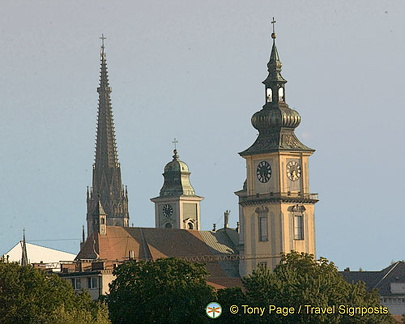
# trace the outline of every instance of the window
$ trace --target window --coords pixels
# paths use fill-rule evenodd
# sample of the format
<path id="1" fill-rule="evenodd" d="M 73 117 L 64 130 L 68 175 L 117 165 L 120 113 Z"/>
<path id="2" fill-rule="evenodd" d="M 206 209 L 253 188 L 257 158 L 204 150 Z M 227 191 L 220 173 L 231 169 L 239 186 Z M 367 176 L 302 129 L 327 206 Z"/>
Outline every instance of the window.
<path id="1" fill-rule="evenodd" d="M 165 228 L 172 228 L 172 225 L 170 223 L 166 223 L 165 226 Z"/>
<path id="2" fill-rule="evenodd" d="M 193 230 L 194 228 L 193 224 L 194 223 L 190 222 L 188 224 L 188 229 Z"/>
<path id="3" fill-rule="evenodd" d="M 267 88 L 266 91 L 266 102 L 272 102 L 272 90 L 269 88 Z"/>
<path id="4" fill-rule="evenodd" d="M 259 241 L 268 241 L 268 235 L 267 220 L 267 216 L 259 216 Z"/>
<path id="5" fill-rule="evenodd" d="M 303 215 L 294 215 L 294 239 L 297 240 L 302 240 L 304 239 L 303 220 Z"/>
<path id="6" fill-rule="evenodd" d="M 91 277 L 86 279 L 88 279 L 88 288 L 90 289 L 94 289 L 98 288 L 98 277 Z"/>
<path id="7" fill-rule="evenodd" d="M 267 262 L 259 262 L 258 264 L 258 268 L 262 268 L 266 269 L 267 267 Z"/>
<path id="8" fill-rule="evenodd" d="M 81 288 L 81 279 L 79 278 L 73 278 L 72 281 L 73 288 L 76 290 L 80 290 Z"/>
<path id="9" fill-rule="evenodd" d="M 278 91 L 279 97 L 279 101 L 284 101 L 284 90 L 281 86 L 281 89 L 280 87 Z"/>

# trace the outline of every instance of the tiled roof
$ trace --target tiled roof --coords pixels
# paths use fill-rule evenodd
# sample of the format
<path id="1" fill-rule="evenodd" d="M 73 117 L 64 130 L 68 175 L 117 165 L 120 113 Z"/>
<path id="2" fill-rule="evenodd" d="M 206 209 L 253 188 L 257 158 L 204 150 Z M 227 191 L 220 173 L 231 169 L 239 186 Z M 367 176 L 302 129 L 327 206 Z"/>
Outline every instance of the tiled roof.
<path id="1" fill-rule="evenodd" d="M 215 232 L 174 229 L 146 228 L 131 227 L 107 226 L 107 235 L 92 234 L 87 240 L 82 249 L 75 259 L 94 259 L 96 258 L 108 260 L 127 260 L 130 256 L 136 259 L 143 260 L 173 257 L 192 259 L 206 264 L 209 275 L 208 281 L 214 285 L 227 286 L 231 286 L 240 285 L 240 283 L 237 260 L 229 261 L 216 261 L 215 256 L 237 255 L 235 246 L 225 231 L 219 231 Z"/>

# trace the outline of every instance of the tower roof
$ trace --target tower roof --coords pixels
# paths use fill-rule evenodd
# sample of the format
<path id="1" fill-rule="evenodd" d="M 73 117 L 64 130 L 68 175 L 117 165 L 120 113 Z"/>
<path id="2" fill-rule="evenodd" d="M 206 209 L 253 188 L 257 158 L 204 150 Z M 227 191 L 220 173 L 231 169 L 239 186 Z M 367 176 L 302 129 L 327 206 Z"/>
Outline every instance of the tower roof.
<path id="1" fill-rule="evenodd" d="M 98 201 L 98 203 L 93 213 L 94 216 L 106 215 L 106 214 L 102 205 L 100 201 Z"/>
<path id="2" fill-rule="evenodd" d="M 263 84 L 269 84 L 269 85 L 274 82 L 278 82 L 287 83 L 287 79 L 286 81 L 281 75 L 281 72 L 282 64 L 280 60 L 275 41 L 276 37 L 275 33 L 274 32 L 272 33 L 273 43 L 269 61 L 267 65 L 269 73 L 267 78 L 263 81 Z"/>
<path id="3" fill-rule="evenodd" d="M 113 168 L 119 166 L 116 144 L 114 124 L 110 94 L 112 90 L 109 84 L 107 65 L 104 42 L 104 36 L 102 36 L 102 43 L 100 57 L 101 62 L 100 75 L 100 83 L 97 89 L 99 96 L 98 115 L 96 144 L 95 163 L 103 167 L 108 167 Z"/>
<path id="4" fill-rule="evenodd" d="M 160 196 L 195 196 L 194 188 L 192 186 L 189 179 L 190 173 L 187 164 L 179 159 L 178 153 L 176 149 L 172 152 L 174 153 L 172 161 L 166 164 L 163 175 L 164 177 L 164 183 L 160 191 Z"/>
<path id="5" fill-rule="evenodd" d="M 175 154 L 171 157 L 173 157 L 173 160 L 166 164 L 165 169 L 164 167 L 164 172 L 190 172 L 186 163 L 180 160 L 179 161 L 179 157 L 177 154 L 177 149 L 176 149 L 172 152 Z"/>
<path id="6" fill-rule="evenodd" d="M 275 42 L 276 36 L 273 25 L 273 32 L 271 35 L 273 42 L 269 61 L 267 65 L 268 71 L 268 77 L 263 81 L 266 91 L 266 102 L 262 109 L 254 114 L 251 120 L 253 127 L 259 131 L 259 136 L 253 145 L 239 154 L 243 156 L 249 155 L 274 152 L 286 150 L 303 151 L 313 152 L 314 150 L 304 145 L 296 136 L 294 131 L 301 121 L 301 116 L 297 111 L 290 108 L 286 102 L 285 97 L 285 84 L 288 82 L 281 76 L 281 69 L 282 65 Z M 275 22 L 273 17 L 273 23 Z"/>

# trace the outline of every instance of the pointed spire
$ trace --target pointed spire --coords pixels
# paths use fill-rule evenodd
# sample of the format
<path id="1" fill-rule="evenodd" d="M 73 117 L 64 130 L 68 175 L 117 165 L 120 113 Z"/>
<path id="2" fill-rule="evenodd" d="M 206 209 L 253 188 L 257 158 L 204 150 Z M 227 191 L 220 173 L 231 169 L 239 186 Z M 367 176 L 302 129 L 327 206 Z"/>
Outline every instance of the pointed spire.
<path id="1" fill-rule="evenodd" d="M 275 41 L 276 37 L 275 28 L 275 23 L 274 16 L 272 21 L 273 27 L 273 32 L 270 37 L 273 39 L 273 43 L 269 61 L 267 65 L 268 71 L 269 73 L 267 78 L 263 82 L 266 86 L 266 90 L 267 102 L 269 102 L 268 93 L 270 88 L 273 95 L 271 101 L 276 103 L 284 98 L 279 98 L 279 89 L 282 88 L 284 93 L 284 85 L 287 81 L 281 76 L 281 72 L 282 64 L 280 60 Z M 281 97 L 285 97 L 283 92 Z"/>
<path id="2" fill-rule="evenodd" d="M 95 162 L 93 166 L 93 176 L 92 187 L 87 194 L 87 235 L 90 236 L 93 231 L 93 213 L 100 201 L 107 217 L 107 222 L 109 225 L 128 226 L 129 217 L 128 208 L 128 198 L 124 193 L 122 189 L 121 173 L 116 144 L 115 131 L 112 108 L 110 96 L 111 90 L 109 83 L 104 39 L 106 39 L 103 34 L 101 38 L 100 62 L 101 60 L 100 75 L 100 82 L 97 91 L 99 95 L 97 126 L 95 157 Z"/>
<path id="3" fill-rule="evenodd" d="M 313 150 L 301 143 L 294 133 L 295 128 L 299 126 L 301 118 L 298 112 L 290 108 L 286 102 L 285 85 L 287 82 L 281 75 L 281 70 L 282 64 L 280 60 L 275 41 L 276 37 L 274 24 L 276 22 L 273 16 L 273 31 L 271 35 L 273 42 L 269 61 L 267 65 L 268 69 L 268 77 L 262 82 L 265 86 L 265 104 L 262 109 L 253 115 L 251 120 L 253 127 L 259 131 L 258 137 L 253 145 L 239 154 L 243 156 L 266 153 L 274 152 L 282 150 L 313 151 Z"/>
<path id="4" fill-rule="evenodd" d="M 25 266 L 29 264 L 27 251 L 26 244 L 25 233 L 25 229 L 23 229 L 23 239 L 21 243 L 22 251 L 21 266 Z"/>
<path id="5" fill-rule="evenodd" d="M 104 166 L 113 167 L 118 166 L 118 157 L 115 138 L 115 131 L 114 124 L 110 94 L 112 90 L 109 84 L 108 74 L 105 50 L 104 41 L 106 39 L 103 34 L 101 38 L 102 42 L 100 58 L 101 62 L 100 75 L 100 84 L 96 91 L 99 93 L 98 121 L 97 126 L 97 135 L 96 150 L 95 163 L 98 163 Z"/>

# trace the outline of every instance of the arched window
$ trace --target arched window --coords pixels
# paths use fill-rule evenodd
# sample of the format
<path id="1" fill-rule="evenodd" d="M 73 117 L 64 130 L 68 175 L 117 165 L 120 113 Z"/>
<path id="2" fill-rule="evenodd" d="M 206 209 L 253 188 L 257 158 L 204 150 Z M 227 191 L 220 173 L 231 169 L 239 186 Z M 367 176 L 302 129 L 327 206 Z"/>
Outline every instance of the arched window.
<path id="1" fill-rule="evenodd" d="M 284 90 L 281 86 L 278 91 L 278 96 L 279 94 L 278 98 L 279 96 L 279 101 L 284 101 Z"/>
<path id="2" fill-rule="evenodd" d="M 194 226 L 192 222 L 189 222 L 188 225 L 188 229 L 193 230 L 194 228 Z"/>
<path id="3" fill-rule="evenodd" d="M 267 88 L 266 91 L 266 102 L 272 102 L 272 90 L 269 88 Z"/>
<path id="4" fill-rule="evenodd" d="M 172 224 L 168 223 L 166 223 L 165 226 L 165 228 L 172 228 Z"/>

